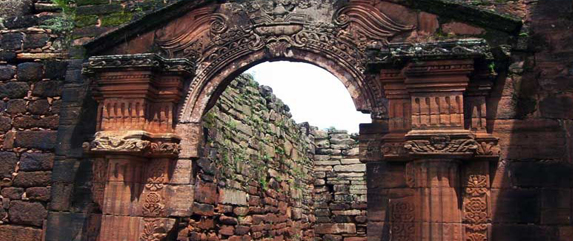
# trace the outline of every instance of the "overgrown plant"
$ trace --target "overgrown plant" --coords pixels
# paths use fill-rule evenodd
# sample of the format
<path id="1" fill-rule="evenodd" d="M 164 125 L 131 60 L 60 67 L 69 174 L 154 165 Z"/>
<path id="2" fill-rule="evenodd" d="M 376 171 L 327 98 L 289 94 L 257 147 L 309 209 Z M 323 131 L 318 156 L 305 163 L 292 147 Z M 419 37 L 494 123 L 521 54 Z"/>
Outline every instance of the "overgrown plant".
<path id="1" fill-rule="evenodd" d="M 72 6 L 75 3 L 74 0 L 51 0 L 54 4 L 58 6 L 62 11 L 61 15 L 52 18 L 45 21 L 45 23 L 42 27 L 49 29 L 55 32 L 60 34 L 69 35 L 74 28 L 75 10 Z"/>

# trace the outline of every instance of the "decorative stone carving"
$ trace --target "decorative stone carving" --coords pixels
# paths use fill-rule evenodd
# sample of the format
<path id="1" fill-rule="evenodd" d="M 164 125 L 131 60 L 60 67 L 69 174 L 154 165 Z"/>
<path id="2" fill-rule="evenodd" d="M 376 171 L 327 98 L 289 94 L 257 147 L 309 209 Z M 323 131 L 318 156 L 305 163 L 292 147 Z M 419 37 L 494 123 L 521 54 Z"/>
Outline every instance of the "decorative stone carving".
<path id="1" fill-rule="evenodd" d="M 143 231 L 140 236 L 139 241 L 164 241 L 168 234 L 173 228 L 175 221 L 171 219 L 147 218 L 143 218 Z"/>
<path id="2" fill-rule="evenodd" d="M 487 229 L 488 229 L 486 224 L 472 224 L 470 225 L 466 225 L 465 228 L 465 240 L 470 241 L 487 241 Z"/>
<path id="3" fill-rule="evenodd" d="M 391 210 L 392 214 L 391 219 L 391 240 L 414 240 L 416 232 L 416 225 L 414 222 L 415 218 L 414 205 L 409 201 L 399 201 L 391 200 Z"/>
<path id="4" fill-rule="evenodd" d="M 431 136 L 429 140 L 415 140 L 407 141 L 404 147 L 412 153 L 417 154 L 447 154 L 449 153 L 454 154 L 458 153 L 463 154 L 473 154 L 478 148 L 477 142 L 473 139 L 454 139 L 452 140 L 450 136 Z"/>
<path id="5" fill-rule="evenodd" d="M 501 151 L 500 147 L 497 141 L 482 141 L 478 143 L 477 155 L 482 155 L 499 156 L 501 152 Z"/>
<path id="6" fill-rule="evenodd" d="M 168 159 L 157 159 L 153 160 L 147 168 L 147 178 L 143 194 L 145 196 L 144 198 L 142 207 L 143 215 L 148 216 L 161 216 L 165 208 L 165 199 L 162 194 L 167 181 Z"/>
<path id="7" fill-rule="evenodd" d="M 430 58 L 434 59 L 439 58 L 461 58 L 491 56 L 490 48 L 486 41 L 482 39 L 465 39 L 467 40 L 459 39 L 461 40 L 444 41 L 438 42 L 416 43 L 409 44 L 405 43 L 401 43 L 389 44 L 389 51 L 392 58 L 417 57 L 415 58 Z"/>
<path id="8" fill-rule="evenodd" d="M 185 17 L 188 21 L 182 21 L 155 32 L 155 43 L 169 57 L 182 57 L 198 60 L 198 75 L 191 85 L 186 104 L 181 112 L 184 117 L 190 116 L 194 107 L 191 103 L 198 97 L 198 93 L 207 81 L 220 74 L 221 70 L 238 59 L 260 51 L 265 51 L 269 57 L 289 58 L 294 56 L 294 50 L 320 54 L 334 60 L 351 74 L 356 81 L 366 80 L 367 86 L 358 85 L 352 86 L 358 91 L 362 92 L 370 106 L 360 107 L 375 113 L 384 112 L 385 107 L 376 102 L 384 98 L 378 94 L 372 93 L 376 84 L 365 79 L 364 73 L 369 60 L 366 51 L 369 47 L 381 48 L 387 45 L 390 39 L 398 34 L 414 30 L 414 26 L 398 23 L 398 21 L 390 18 L 374 5 L 375 1 L 350 1 L 342 5 L 328 4 L 323 1 L 262 0 L 226 2 L 217 8 L 210 6 L 194 10 Z"/>
<path id="9" fill-rule="evenodd" d="M 137 132 L 135 133 L 123 133 L 103 132 L 99 132 L 95 134 L 95 139 L 91 142 L 90 146 L 90 150 L 96 152 L 100 151 L 105 152 L 142 152 L 147 151 L 150 146 L 150 141 L 143 139 L 146 136 L 142 133 Z"/>
<path id="10" fill-rule="evenodd" d="M 464 198 L 464 219 L 466 223 L 468 223 L 464 229 L 465 235 L 467 240 L 478 240 L 483 241 L 487 240 L 487 224 L 489 220 L 487 197 L 489 180 L 487 174 L 475 174 L 477 172 L 484 172 L 484 170 L 476 170 L 475 165 L 471 172 L 474 172 L 474 174 L 468 174 Z M 484 166 L 488 164 L 486 161 L 477 165 L 476 166 Z"/>

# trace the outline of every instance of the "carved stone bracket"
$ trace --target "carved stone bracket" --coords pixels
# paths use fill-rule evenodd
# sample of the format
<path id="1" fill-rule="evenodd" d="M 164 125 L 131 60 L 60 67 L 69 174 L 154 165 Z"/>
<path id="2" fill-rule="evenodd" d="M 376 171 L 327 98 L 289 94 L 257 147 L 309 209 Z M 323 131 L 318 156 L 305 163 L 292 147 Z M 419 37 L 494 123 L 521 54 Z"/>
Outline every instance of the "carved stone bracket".
<path id="1" fill-rule="evenodd" d="M 411 139 L 407 141 L 404 146 L 410 153 L 410 155 L 436 158 L 446 157 L 457 158 L 467 158 L 473 156 L 478 148 L 478 144 L 475 140 L 473 136 L 468 133 L 459 133 L 445 132 L 441 133 L 433 132 L 422 133 L 418 132 L 413 132 L 406 137 Z"/>
<path id="2" fill-rule="evenodd" d="M 155 135 L 142 131 L 103 131 L 96 133 L 95 138 L 91 143 L 85 143 L 86 151 L 92 154 L 128 154 L 148 157 L 167 156 L 177 156 L 180 151 L 180 138 L 172 134 Z"/>

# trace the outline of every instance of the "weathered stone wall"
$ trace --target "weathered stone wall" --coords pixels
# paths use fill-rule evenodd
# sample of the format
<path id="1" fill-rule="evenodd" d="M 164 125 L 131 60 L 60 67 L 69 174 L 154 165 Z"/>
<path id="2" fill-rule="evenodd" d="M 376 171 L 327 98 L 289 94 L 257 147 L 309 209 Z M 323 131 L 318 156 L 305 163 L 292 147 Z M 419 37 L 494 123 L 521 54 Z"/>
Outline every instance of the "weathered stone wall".
<path id="1" fill-rule="evenodd" d="M 518 45 L 513 49 L 509 65 L 509 73 L 504 73 L 498 81 L 489 104 L 493 109 L 489 115 L 492 119 L 491 130 L 500 140 L 503 155 L 497 166 L 491 166 L 491 171 L 492 235 L 492 240 L 570 240 L 573 235 L 573 199 L 571 195 L 573 186 L 573 138 L 571 134 L 573 129 L 573 48 L 570 44 L 573 40 L 573 2 L 558 0 L 556 1 L 516 1 L 514 5 L 522 10 L 525 26 Z"/>
<path id="2" fill-rule="evenodd" d="M 358 158 L 358 144 L 356 138 L 345 131 L 334 130 L 322 131 L 316 130 L 314 135 L 316 147 L 314 174 L 315 179 L 315 213 L 316 217 L 315 234 L 322 240 L 330 240 L 361 241 L 366 240 L 367 206 L 366 191 L 366 164 L 361 163 Z"/>
<path id="3" fill-rule="evenodd" d="M 46 221 L 51 198 L 51 183 L 59 125 L 63 79 L 66 71 L 67 65 L 61 52 L 62 38 L 51 30 L 40 26 L 47 21 L 56 10 L 39 1 L 17 0 L 19 1 L 0 1 L 0 18 L 5 18 L 0 23 L 0 152 L 1 197 L 2 205 L 0 209 L 0 240 L 42 240 L 42 229 L 46 228 Z"/>
<path id="4" fill-rule="evenodd" d="M 73 20 L 75 28 L 73 34 L 74 44 L 80 45 L 94 38 L 112 30 L 116 29 L 122 25 L 140 17 L 151 11 L 156 10 L 166 5 L 171 2 L 176 2 L 173 0 L 146 0 L 142 1 L 132 0 L 76 0 L 75 4 Z"/>
<path id="5" fill-rule="evenodd" d="M 269 87 L 260 87 L 247 75 L 241 75 L 223 93 L 215 106 L 207 113 L 204 123 L 207 134 L 203 158 L 197 161 L 195 191 L 194 216 L 190 218 L 188 227 L 180 232 L 180 236 L 187 236 L 192 240 L 211 240 L 215 237 L 224 240 L 259 240 L 271 238 L 278 240 L 310 240 L 315 236 L 312 227 L 315 220 L 313 210 L 313 156 L 314 148 L 313 139 L 308 126 L 296 124 L 290 117 L 287 106 L 277 99 Z"/>

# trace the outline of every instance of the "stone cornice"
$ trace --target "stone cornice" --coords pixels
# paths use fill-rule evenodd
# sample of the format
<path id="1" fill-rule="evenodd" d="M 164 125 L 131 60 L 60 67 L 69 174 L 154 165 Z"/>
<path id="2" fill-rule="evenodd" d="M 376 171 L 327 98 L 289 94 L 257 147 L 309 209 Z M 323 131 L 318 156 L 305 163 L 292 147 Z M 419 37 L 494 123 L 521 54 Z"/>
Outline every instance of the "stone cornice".
<path id="1" fill-rule="evenodd" d="M 107 71 L 130 69 L 136 69 L 157 71 L 164 72 L 176 72 L 182 75 L 190 75 L 194 73 L 196 68 L 195 64 L 187 59 L 167 59 L 152 53 L 147 53 L 145 54 L 115 55 L 96 56 L 89 58 L 88 62 L 84 65 L 84 74 L 92 74 L 96 72 Z"/>
<path id="2" fill-rule="evenodd" d="M 400 43 L 390 43 L 387 48 L 379 49 L 368 49 L 369 63 L 371 65 L 394 65 L 406 62 L 410 60 L 434 60 L 457 59 L 493 59 L 490 47 L 484 39 L 462 39 L 420 43 L 408 43 L 404 42 Z"/>

